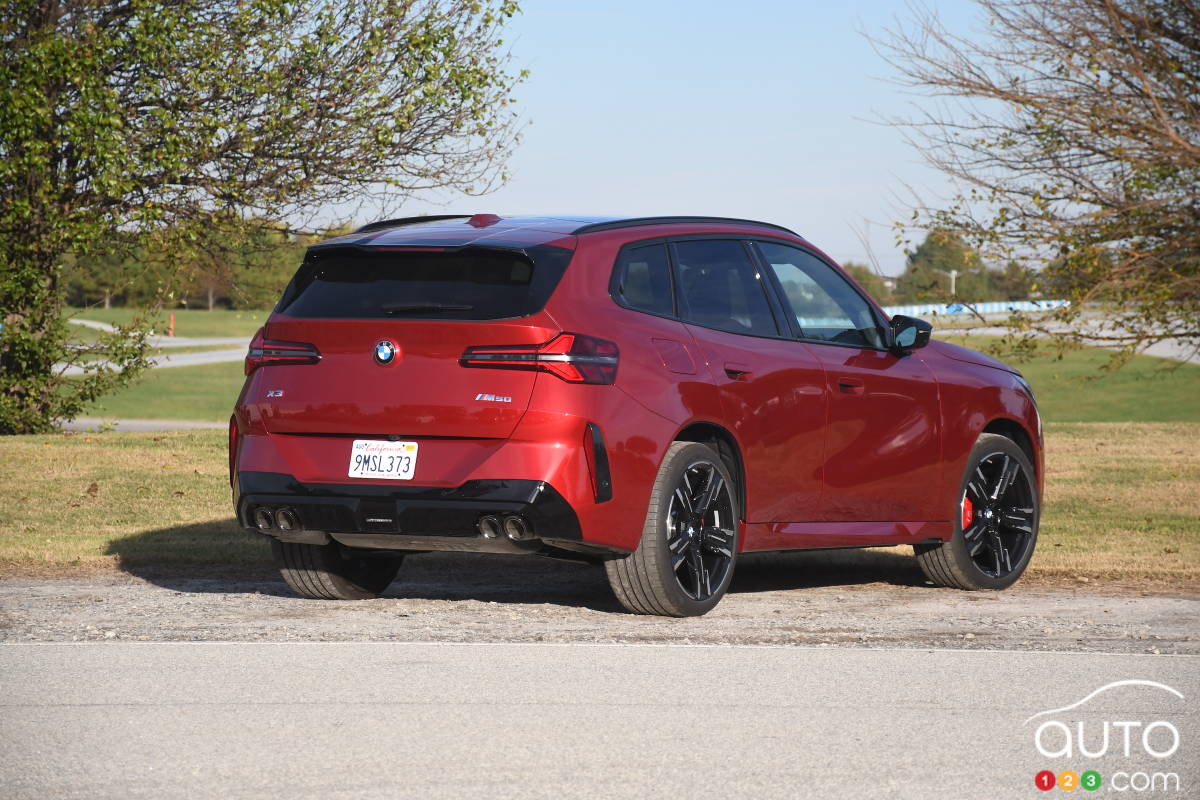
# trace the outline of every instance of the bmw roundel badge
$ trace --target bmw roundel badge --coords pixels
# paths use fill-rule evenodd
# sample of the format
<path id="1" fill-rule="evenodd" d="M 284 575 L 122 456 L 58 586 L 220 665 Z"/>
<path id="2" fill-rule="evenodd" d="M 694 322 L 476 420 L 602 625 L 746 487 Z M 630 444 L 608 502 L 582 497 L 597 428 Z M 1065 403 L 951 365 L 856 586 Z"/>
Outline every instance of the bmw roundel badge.
<path id="1" fill-rule="evenodd" d="M 381 365 L 388 365 L 393 362 L 397 353 L 397 348 L 395 344 L 388 340 L 381 340 L 374 346 L 374 359 Z"/>

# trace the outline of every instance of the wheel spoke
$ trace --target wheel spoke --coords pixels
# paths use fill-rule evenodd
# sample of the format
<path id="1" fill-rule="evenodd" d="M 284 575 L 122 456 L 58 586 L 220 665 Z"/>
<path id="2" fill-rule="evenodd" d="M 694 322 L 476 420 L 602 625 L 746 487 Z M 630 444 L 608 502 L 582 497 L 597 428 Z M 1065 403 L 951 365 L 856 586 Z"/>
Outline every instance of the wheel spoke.
<path id="1" fill-rule="evenodd" d="M 986 524 L 978 520 L 968 528 L 963 534 L 967 547 L 969 555 L 974 557 L 986 541 L 987 537 L 985 536 L 987 529 Z"/>
<path id="2" fill-rule="evenodd" d="M 1033 534 L 1033 507 L 1012 507 L 1002 511 L 999 516 L 999 523 L 1009 529 L 1018 531 L 1027 534 Z"/>
<path id="3" fill-rule="evenodd" d="M 695 505 L 694 512 L 697 516 L 703 518 L 708 512 L 714 500 L 718 495 L 724 486 L 724 481 L 715 468 L 711 468 L 708 484 Z"/>
<path id="4" fill-rule="evenodd" d="M 668 548 L 671 553 L 672 567 L 672 571 L 677 571 L 685 562 L 689 561 L 693 549 L 692 545 L 693 539 L 685 533 L 668 542 Z"/>
<path id="5" fill-rule="evenodd" d="M 998 478 L 991 497 L 992 501 L 997 501 L 1005 495 L 1015 479 L 1019 471 L 1019 466 L 1016 461 L 1005 454 Z"/>
<path id="6" fill-rule="evenodd" d="M 696 580 L 696 599 L 704 599 L 711 595 L 710 576 L 709 572 L 704 564 L 702 553 L 699 548 L 694 547 L 690 549 L 691 558 L 689 563 L 691 570 Z"/>
<path id="7" fill-rule="evenodd" d="M 689 515 L 694 514 L 692 500 L 688 492 L 685 492 L 683 487 L 677 487 L 675 491 L 675 497 L 679 502 L 684 512 Z"/>
<path id="8" fill-rule="evenodd" d="M 989 498 L 985 488 L 987 484 L 987 479 L 977 465 L 974 475 L 967 484 L 967 491 L 972 495 L 975 502 L 980 503 L 986 502 Z"/>
<path id="9" fill-rule="evenodd" d="M 997 577 L 1008 574 L 1012 570 L 1011 557 L 1008 549 L 999 535 L 994 533 L 990 537 L 991 541 L 990 545 L 993 553 Z"/>
<path id="10" fill-rule="evenodd" d="M 716 527 L 706 527 L 704 530 L 703 541 L 704 546 L 711 551 L 722 555 L 726 557 L 732 557 L 732 552 L 731 548 L 734 537 L 734 532 Z"/>

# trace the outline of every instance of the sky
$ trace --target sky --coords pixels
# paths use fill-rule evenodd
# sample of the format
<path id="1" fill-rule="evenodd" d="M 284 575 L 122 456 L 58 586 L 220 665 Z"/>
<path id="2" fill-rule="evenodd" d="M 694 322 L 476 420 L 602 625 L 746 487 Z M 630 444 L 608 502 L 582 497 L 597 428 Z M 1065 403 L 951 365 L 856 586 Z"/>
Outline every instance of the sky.
<path id="1" fill-rule="evenodd" d="M 506 36 L 515 69 L 528 68 L 531 77 L 514 91 L 524 123 L 523 140 L 509 163 L 510 182 L 489 195 L 429 194 L 410 199 L 398 211 L 401 215 L 432 213 L 698 215 L 743 217 L 781 224 L 798 232 L 839 261 L 875 262 L 884 274 L 900 274 L 905 261 L 891 224 L 911 216 L 910 188 L 926 198 L 945 196 L 949 188 L 939 173 L 925 166 L 901 131 L 878 120 L 903 113 L 917 99 L 887 80 L 894 74 L 865 38 L 912 16 L 904 0 L 670 2 L 654 0 L 522 0 L 522 13 L 510 23 Z M 978 16 L 969 0 L 931 2 L 949 29 L 967 33 Z"/>

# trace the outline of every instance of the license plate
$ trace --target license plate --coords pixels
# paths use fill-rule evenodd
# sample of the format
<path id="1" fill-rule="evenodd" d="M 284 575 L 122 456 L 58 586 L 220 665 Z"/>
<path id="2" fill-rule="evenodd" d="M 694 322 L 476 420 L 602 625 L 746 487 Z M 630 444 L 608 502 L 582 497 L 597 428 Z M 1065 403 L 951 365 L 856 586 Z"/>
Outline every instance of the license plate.
<path id="1" fill-rule="evenodd" d="M 351 451 L 347 477 L 358 478 L 410 480 L 414 475 L 418 452 L 418 442 L 398 442 L 375 440 L 354 440 Z"/>

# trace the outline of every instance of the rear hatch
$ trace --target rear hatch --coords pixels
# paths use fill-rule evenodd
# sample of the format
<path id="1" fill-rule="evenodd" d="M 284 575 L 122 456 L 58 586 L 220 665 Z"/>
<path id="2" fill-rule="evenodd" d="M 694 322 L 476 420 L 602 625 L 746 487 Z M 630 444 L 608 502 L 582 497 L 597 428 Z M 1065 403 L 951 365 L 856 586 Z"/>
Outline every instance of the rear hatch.
<path id="1" fill-rule="evenodd" d="M 517 250 L 482 247 L 428 248 L 341 247 L 313 249 L 292 281 L 262 333 L 267 342 L 309 343 L 320 354 L 315 363 L 259 366 L 256 394 L 267 430 L 274 433 L 501 439 L 510 435 L 527 408 L 538 373 L 526 370 L 465 368 L 459 359 L 468 347 L 542 344 L 561 332 L 543 308 L 571 258 L 570 250 L 546 244 Z"/>

